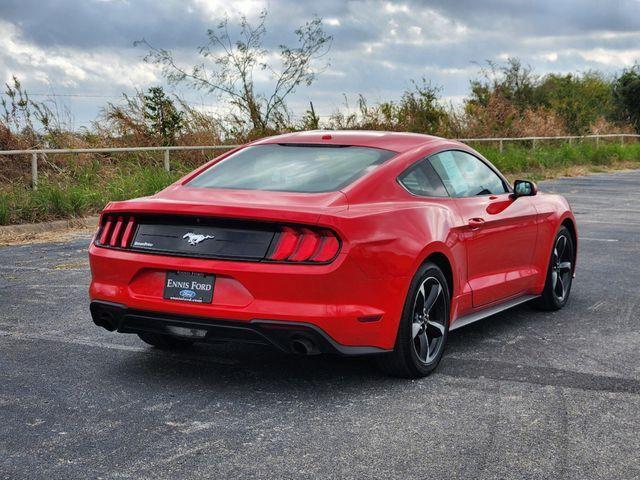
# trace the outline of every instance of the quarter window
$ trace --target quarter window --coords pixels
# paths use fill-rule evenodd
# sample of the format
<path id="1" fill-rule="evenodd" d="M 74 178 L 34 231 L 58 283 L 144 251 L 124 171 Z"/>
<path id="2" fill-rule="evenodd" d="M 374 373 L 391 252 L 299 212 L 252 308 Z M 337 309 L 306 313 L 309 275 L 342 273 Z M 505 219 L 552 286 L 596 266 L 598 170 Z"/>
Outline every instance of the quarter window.
<path id="1" fill-rule="evenodd" d="M 423 160 L 405 173 L 399 179 L 400 183 L 410 192 L 416 195 L 438 197 L 444 197 L 448 196 L 447 192 L 440 178 L 428 161 Z"/>
<path id="2" fill-rule="evenodd" d="M 470 197 L 480 195 L 507 193 L 507 189 L 502 179 L 486 164 L 474 156 L 462 151 L 445 151 L 430 157 L 431 164 L 442 180 L 447 190 L 452 197 Z"/>

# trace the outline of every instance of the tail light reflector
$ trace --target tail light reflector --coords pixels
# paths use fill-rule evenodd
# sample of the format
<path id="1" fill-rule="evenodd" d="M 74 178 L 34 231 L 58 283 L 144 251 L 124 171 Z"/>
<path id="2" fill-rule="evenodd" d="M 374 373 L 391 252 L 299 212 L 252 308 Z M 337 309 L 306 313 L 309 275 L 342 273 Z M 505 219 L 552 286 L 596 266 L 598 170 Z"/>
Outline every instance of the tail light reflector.
<path id="1" fill-rule="evenodd" d="M 268 260 L 289 262 L 324 263 L 328 262 L 334 259 L 340 248 L 340 242 L 336 234 L 329 230 L 315 230 L 305 227 L 296 228 L 290 227 L 283 227 L 276 242 L 276 246 L 268 257 Z"/>

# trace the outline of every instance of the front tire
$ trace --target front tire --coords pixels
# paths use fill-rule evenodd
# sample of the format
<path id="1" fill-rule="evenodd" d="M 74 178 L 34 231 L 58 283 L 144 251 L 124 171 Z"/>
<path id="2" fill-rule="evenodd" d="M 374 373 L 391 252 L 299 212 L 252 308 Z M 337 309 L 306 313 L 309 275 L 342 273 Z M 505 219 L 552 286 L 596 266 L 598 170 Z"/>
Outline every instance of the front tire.
<path id="1" fill-rule="evenodd" d="M 534 305 L 540 309 L 550 311 L 555 311 L 564 307 L 568 300 L 571 288 L 573 276 L 573 263 L 575 258 L 574 251 L 574 245 L 572 237 L 568 229 L 562 225 L 556 236 L 550 258 L 545 286 L 541 297 L 537 299 Z"/>
<path id="2" fill-rule="evenodd" d="M 169 335 L 145 332 L 145 333 L 138 333 L 139 338 L 144 342 L 161 350 L 176 350 L 188 348 L 194 343 L 192 340 L 184 339 Z"/>
<path id="3" fill-rule="evenodd" d="M 386 373 L 390 375 L 405 378 L 419 378 L 429 375 L 438 365 L 442 357 L 448 334 L 449 326 L 449 317 L 450 295 L 445 276 L 439 267 L 432 263 L 428 262 L 421 266 L 412 281 L 405 303 L 398 330 L 395 347 L 393 352 L 381 356 L 377 359 L 379 367 Z"/>

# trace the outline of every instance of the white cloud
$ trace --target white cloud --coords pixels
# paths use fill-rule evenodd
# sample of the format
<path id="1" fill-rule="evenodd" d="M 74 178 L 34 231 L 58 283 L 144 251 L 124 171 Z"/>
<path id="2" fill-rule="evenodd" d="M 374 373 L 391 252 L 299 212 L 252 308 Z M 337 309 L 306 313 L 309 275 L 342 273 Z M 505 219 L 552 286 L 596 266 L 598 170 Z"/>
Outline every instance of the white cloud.
<path id="1" fill-rule="evenodd" d="M 462 42 L 471 31 L 466 25 L 459 21 L 446 16 L 434 9 L 426 7 L 410 8 L 404 4 L 397 5 L 389 3 L 385 4 L 385 8 L 381 10 L 376 7 L 376 2 L 368 1 L 357 4 L 358 9 L 350 8 L 350 15 L 355 22 L 362 23 L 384 24 L 388 27 L 380 32 L 380 39 L 388 44 L 425 46 L 429 45 Z M 375 12 L 372 16 L 371 12 Z"/>
<path id="2" fill-rule="evenodd" d="M 132 89 L 158 81 L 158 73 L 156 67 L 110 51 L 95 51 L 70 48 L 45 48 L 24 40 L 18 27 L 8 22 L 0 21 L 0 64 L 7 73 L 6 78 L 19 71 L 21 80 L 56 86 L 78 87 L 88 82 L 106 83 L 128 89 Z"/>
<path id="3" fill-rule="evenodd" d="M 640 49 L 617 50 L 602 48 L 597 48 L 583 51 L 579 50 L 573 51 L 579 56 L 588 61 L 595 62 L 607 66 L 612 66 L 617 68 L 621 67 L 629 67 L 640 60 Z"/>
<path id="4" fill-rule="evenodd" d="M 257 16 L 260 12 L 268 7 L 268 2 L 263 0 L 236 0 L 232 1 L 224 0 L 190 0 L 191 7 L 202 13 L 211 20 L 219 21 L 225 14 L 232 18 L 243 16 L 250 18 Z"/>
<path id="5" fill-rule="evenodd" d="M 31 93 L 44 90 L 72 94 L 100 92 L 112 96 L 157 84 L 166 85 L 158 69 L 141 61 L 144 50 L 131 48 L 131 41 L 145 36 L 155 45 L 171 50 L 180 65 L 187 67 L 201 61 L 195 48 L 203 42 L 206 29 L 213 27 L 227 12 L 234 27 L 242 14 L 253 20 L 262 9 L 268 9 L 266 44 L 270 52 L 265 60 L 278 64 L 278 44 L 295 45 L 294 29 L 308 21 L 316 14 L 323 17 L 326 30 L 334 36 L 331 52 L 318 63 L 329 61 L 330 65 L 310 88 L 302 87 L 290 98 L 292 107 L 305 108 L 310 99 L 318 111 L 326 112 L 341 104 L 343 92 L 353 97 L 359 93 L 382 100 L 397 98 L 413 79 L 424 77 L 442 89 L 441 93 L 457 103 L 468 91 L 470 78 L 474 78 L 485 60 L 503 62 L 509 57 L 518 57 L 537 73 L 586 71 L 592 68 L 612 74 L 640 59 L 640 17 L 634 14 L 638 4 L 622 0 L 613 8 L 591 0 L 584 0 L 578 13 L 570 0 L 540 0 L 536 2 L 494 2 L 430 0 L 357 0 L 325 2 L 306 0 L 162 0 L 90 0 L 90 8 L 80 9 L 74 0 L 22 0 L 22 9 L 10 9 L 0 0 L 0 83 L 16 74 Z M 82 119 L 92 117 L 104 103 L 103 99 L 85 99 L 73 101 L 73 108 L 85 108 Z M 255 71 L 256 88 L 261 89 L 272 82 L 268 71 Z M 209 103 L 218 103 L 215 97 L 181 85 L 186 96 L 205 94 Z"/>

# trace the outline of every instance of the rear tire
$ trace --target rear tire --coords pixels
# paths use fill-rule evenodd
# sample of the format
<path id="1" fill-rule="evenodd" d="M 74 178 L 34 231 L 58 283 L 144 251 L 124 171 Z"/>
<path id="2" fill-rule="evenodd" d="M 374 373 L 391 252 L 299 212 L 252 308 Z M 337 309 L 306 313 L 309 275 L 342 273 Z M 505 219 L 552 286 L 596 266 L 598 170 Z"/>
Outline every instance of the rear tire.
<path id="1" fill-rule="evenodd" d="M 564 307 L 568 300 L 570 293 L 573 278 L 574 246 L 572 237 L 568 229 L 563 225 L 559 230 L 554 241 L 554 246 L 551 253 L 548 268 L 545 286 L 541 296 L 534 301 L 533 305 L 539 309 L 549 311 L 555 311 Z"/>
<path id="2" fill-rule="evenodd" d="M 146 343 L 159 349 L 166 350 L 176 350 L 188 348 L 194 343 L 192 340 L 184 339 L 169 335 L 153 333 L 140 333 L 138 335 L 141 340 Z"/>
<path id="3" fill-rule="evenodd" d="M 446 343 L 449 327 L 450 294 L 445 276 L 439 267 L 432 263 L 428 262 L 421 266 L 412 281 L 405 303 L 398 330 L 394 352 L 378 356 L 376 360 L 380 369 L 389 375 L 405 378 L 419 378 L 429 375 L 438 365 L 442 357 Z"/>

